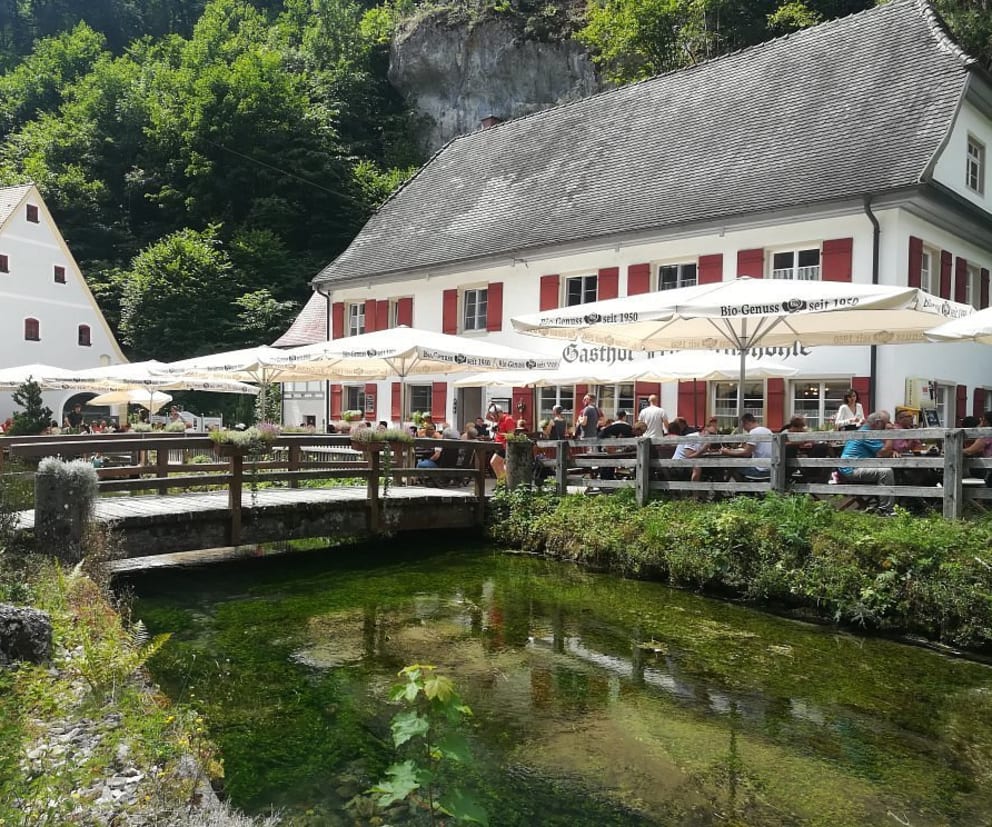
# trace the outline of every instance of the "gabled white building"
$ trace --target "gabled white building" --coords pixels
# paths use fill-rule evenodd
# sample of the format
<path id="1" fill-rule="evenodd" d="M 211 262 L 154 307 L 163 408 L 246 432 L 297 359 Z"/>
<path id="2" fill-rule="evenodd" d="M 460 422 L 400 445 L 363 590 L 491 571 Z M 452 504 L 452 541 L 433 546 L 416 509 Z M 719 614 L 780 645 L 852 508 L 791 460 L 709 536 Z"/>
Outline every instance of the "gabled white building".
<path id="1" fill-rule="evenodd" d="M 0 368 L 37 363 L 72 369 L 79 369 L 126 362 L 125 358 L 40 194 L 34 184 L 0 188 Z M 60 421 L 64 405 L 73 394 L 67 391 L 49 391 L 44 394 L 46 404 Z M 10 392 L 0 392 L 0 422 L 12 415 L 16 409 Z"/>
<path id="2" fill-rule="evenodd" d="M 373 216 L 346 251 L 316 276 L 312 302 L 278 345 L 333 338 L 403 323 L 549 352 L 556 347 L 567 361 L 637 358 L 636 354 L 543 341 L 513 334 L 510 317 L 595 300 L 748 276 L 922 286 L 934 294 L 986 308 L 992 259 L 992 78 L 952 40 L 927 0 L 896 1 L 685 69 L 476 132 L 450 142 Z M 760 354 L 799 367 L 798 378 L 748 383 L 745 405 L 773 428 L 800 412 L 814 425 L 829 421 L 847 387 L 857 387 L 867 407 L 935 404 L 944 424 L 992 407 L 992 349 L 970 344 L 801 349 Z M 585 387 L 452 390 L 440 376 L 413 388 L 411 409 L 430 408 L 435 417 L 469 421 L 493 398 L 509 400 L 515 411 L 534 423 L 558 403 L 570 409 Z M 286 389 L 286 421 L 313 416 L 318 424 L 345 408 L 363 408 L 374 418 L 399 418 L 396 383 L 330 385 L 327 399 L 317 387 Z M 684 383 L 660 388 L 665 408 L 697 422 L 712 412 L 730 418 L 735 408 L 736 383 Z M 601 404 L 609 417 L 618 408 L 636 409 L 657 384 L 599 387 Z"/>

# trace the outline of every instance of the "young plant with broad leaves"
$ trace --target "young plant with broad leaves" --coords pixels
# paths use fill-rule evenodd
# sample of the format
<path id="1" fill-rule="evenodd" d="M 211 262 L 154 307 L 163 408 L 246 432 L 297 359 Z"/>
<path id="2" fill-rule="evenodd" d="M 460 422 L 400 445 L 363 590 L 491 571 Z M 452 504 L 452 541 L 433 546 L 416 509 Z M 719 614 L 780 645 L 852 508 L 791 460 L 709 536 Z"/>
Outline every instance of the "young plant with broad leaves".
<path id="1" fill-rule="evenodd" d="M 409 800 L 423 807 L 430 816 L 431 824 L 443 824 L 447 817 L 458 822 L 488 825 L 487 813 L 468 793 L 449 781 L 453 765 L 469 766 L 472 760 L 467 740 L 460 728 L 473 712 L 459 697 L 450 678 L 438 674 L 435 666 L 416 664 L 403 668 L 398 674 L 404 681 L 393 688 L 390 699 L 406 707 L 392 718 L 391 731 L 396 749 L 411 756 L 405 760 L 395 763 L 386 770 L 386 777 L 371 789 L 379 806 L 388 807 L 398 801 Z"/>

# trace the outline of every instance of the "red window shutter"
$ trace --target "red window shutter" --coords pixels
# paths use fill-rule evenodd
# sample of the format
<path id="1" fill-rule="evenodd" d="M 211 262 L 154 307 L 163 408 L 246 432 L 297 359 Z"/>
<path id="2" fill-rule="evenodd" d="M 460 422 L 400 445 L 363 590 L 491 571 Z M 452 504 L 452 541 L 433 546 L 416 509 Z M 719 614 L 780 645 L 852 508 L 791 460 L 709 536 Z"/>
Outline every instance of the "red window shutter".
<path id="1" fill-rule="evenodd" d="M 364 390 L 366 402 L 365 418 L 375 422 L 377 419 L 377 412 L 378 404 L 377 393 L 378 387 L 376 383 L 366 383 Z M 373 403 L 370 411 L 368 401 L 371 397 Z"/>
<path id="2" fill-rule="evenodd" d="M 674 414 L 668 412 L 670 420 L 677 416 L 685 418 L 690 425 L 701 425 L 706 420 L 706 391 L 707 383 L 700 381 L 683 381 L 678 384 L 677 410 Z"/>
<path id="3" fill-rule="evenodd" d="M 335 302 L 332 306 L 332 339 L 341 339 L 344 335 L 344 320 L 345 306 L 343 302 Z"/>
<path id="4" fill-rule="evenodd" d="M 780 378 L 771 378 L 767 380 L 764 425 L 773 431 L 781 430 L 785 422 L 785 380 Z"/>
<path id="5" fill-rule="evenodd" d="M 599 300 L 603 300 L 615 298 L 619 296 L 619 267 L 609 267 L 607 268 L 600 268 L 598 272 L 598 287 L 597 296 Z"/>
<path id="6" fill-rule="evenodd" d="M 912 288 L 918 288 L 922 287 L 921 280 L 923 253 L 923 244 L 922 239 L 913 236 L 909 236 L 908 286 Z"/>
<path id="7" fill-rule="evenodd" d="M 585 384 L 576 384 L 574 387 L 574 414 L 577 418 L 582 413 L 582 397 L 589 391 L 589 386 Z"/>
<path id="8" fill-rule="evenodd" d="M 989 300 L 990 270 L 984 267 L 980 272 L 980 294 L 979 309 L 984 309 L 989 307 Z"/>
<path id="9" fill-rule="evenodd" d="M 866 416 L 873 410 L 872 401 L 870 398 L 870 386 L 871 382 L 870 377 L 852 377 L 851 386 L 858 394 L 859 400 L 862 405 Z"/>
<path id="10" fill-rule="evenodd" d="M 337 420 L 341 418 L 343 393 L 343 386 L 337 382 L 330 385 L 330 420 Z"/>
<path id="11" fill-rule="evenodd" d="M 529 431 L 534 431 L 534 393 L 531 388 L 523 387 L 512 387 L 512 409 L 510 413 L 516 420 L 523 419 L 527 420 L 527 427 Z M 519 410 L 522 404 L 524 407 L 524 411 Z"/>
<path id="12" fill-rule="evenodd" d="M 739 250 L 737 256 L 737 277 L 748 276 L 756 278 L 762 278 L 764 273 L 764 257 L 765 253 L 764 249 L 752 249 L 750 250 Z"/>
<path id="13" fill-rule="evenodd" d="M 628 268 L 628 278 L 627 295 L 638 295 L 650 292 L 650 264 L 644 263 L 642 264 L 630 265 Z"/>
<path id="14" fill-rule="evenodd" d="M 851 282 L 853 269 L 853 238 L 841 238 L 843 239 L 824 240 L 822 244 L 822 281 Z"/>
<path id="15" fill-rule="evenodd" d="M 458 318 L 457 314 L 458 302 L 458 289 L 450 289 L 443 292 L 442 320 L 442 332 L 446 334 L 455 335 L 458 333 Z"/>
<path id="16" fill-rule="evenodd" d="M 703 284 L 720 283 L 723 279 L 723 254 L 712 254 L 699 257 L 698 266 L 698 283 Z"/>
<path id="17" fill-rule="evenodd" d="M 392 382 L 391 387 L 391 416 L 392 420 L 401 424 L 403 423 L 405 414 L 401 409 L 402 403 L 402 386 L 400 382 Z"/>
<path id="18" fill-rule="evenodd" d="M 634 392 L 635 400 L 635 404 L 639 408 L 632 412 L 632 420 L 635 421 L 639 413 L 640 402 L 641 398 L 645 399 L 651 395 L 654 395 L 660 398 L 660 383 L 644 382 L 635 382 Z"/>
<path id="19" fill-rule="evenodd" d="M 411 327 L 413 326 L 413 297 L 405 297 L 397 300 L 397 325 Z"/>
<path id="20" fill-rule="evenodd" d="M 389 300 L 381 300 L 376 302 L 376 330 L 381 330 L 388 329 L 389 325 Z"/>
<path id="21" fill-rule="evenodd" d="M 964 303 L 966 300 L 968 273 L 968 263 L 966 259 L 958 257 L 955 263 L 954 301 Z"/>
<path id="22" fill-rule="evenodd" d="M 948 251 L 941 251 L 941 264 L 939 290 L 940 297 L 949 299 L 951 295 L 952 254 Z"/>
<path id="23" fill-rule="evenodd" d="M 447 387 L 447 382 L 434 382 L 432 385 L 432 398 L 431 415 L 435 424 L 438 425 L 446 419 Z"/>
<path id="24" fill-rule="evenodd" d="M 365 332 L 373 332 L 377 330 L 377 302 L 373 298 L 365 302 L 364 310 L 365 316 Z"/>
<path id="25" fill-rule="evenodd" d="M 955 410 L 956 426 L 960 426 L 961 420 L 967 413 L 967 404 L 968 398 L 966 385 L 956 385 L 956 401 Z"/>
<path id="26" fill-rule="evenodd" d="M 502 330 L 503 303 L 503 282 L 494 282 L 487 285 L 487 314 L 486 329 L 491 332 L 497 332 Z"/>
<path id="27" fill-rule="evenodd" d="M 540 310 L 545 310 L 554 309 L 559 307 L 560 283 L 560 275 L 546 275 L 541 277 L 540 282 Z"/>
<path id="28" fill-rule="evenodd" d="M 982 388 L 976 387 L 973 392 L 973 396 L 972 415 L 981 420 L 983 414 L 986 409 L 985 406 L 986 391 Z"/>

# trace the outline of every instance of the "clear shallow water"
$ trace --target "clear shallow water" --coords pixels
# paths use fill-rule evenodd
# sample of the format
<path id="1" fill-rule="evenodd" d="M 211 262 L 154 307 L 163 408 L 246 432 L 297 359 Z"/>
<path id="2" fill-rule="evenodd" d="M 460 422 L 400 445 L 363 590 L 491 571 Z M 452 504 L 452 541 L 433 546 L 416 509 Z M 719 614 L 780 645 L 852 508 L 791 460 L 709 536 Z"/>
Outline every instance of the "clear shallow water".
<path id="1" fill-rule="evenodd" d="M 282 808 L 293 825 L 354 824 L 356 811 L 343 805 L 377 779 L 390 761 L 388 692 L 400 668 L 411 663 L 433 663 L 450 675 L 475 714 L 469 733 L 477 764 L 462 780 L 483 800 L 493 825 L 887 825 L 977 825 L 992 823 L 992 669 L 909 647 L 800 624 L 652 584 L 622 580 L 540 560 L 464 550 L 399 555 L 389 547 L 352 552 L 335 550 L 179 572 L 155 572 L 131 581 L 138 596 L 135 612 L 153 632 L 172 631 L 175 637 L 151 665 L 154 677 L 172 698 L 196 703 L 224 755 L 227 793 L 245 811 Z"/>

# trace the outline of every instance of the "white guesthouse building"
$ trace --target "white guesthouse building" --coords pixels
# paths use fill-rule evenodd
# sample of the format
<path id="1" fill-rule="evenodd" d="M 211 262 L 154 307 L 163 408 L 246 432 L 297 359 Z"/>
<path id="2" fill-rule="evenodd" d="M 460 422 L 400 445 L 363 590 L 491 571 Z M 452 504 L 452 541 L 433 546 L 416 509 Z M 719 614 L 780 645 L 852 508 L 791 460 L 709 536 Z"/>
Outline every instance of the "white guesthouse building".
<path id="1" fill-rule="evenodd" d="M 817 279 L 920 286 L 935 294 L 986 308 L 992 262 L 992 182 L 988 169 L 992 140 L 992 78 L 956 46 L 926 0 L 897 1 L 692 67 L 478 131 L 450 142 L 373 216 L 345 252 L 315 277 L 313 299 L 277 345 L 298 344 L 404 324 L 564 355 L 565 361 L 635 359 L 642 355 L 524 337 L 511 331 L 510 317 L 561 306 L 749 275 L 758 278 Z M 800 412 L 814 425 L 829 420 L 848 386 L 858 388 L 867 407 L 935 405 L 944 424 L 992 406 L 992 350 L 973 343 L 777 350 L 760 356 L 787 362 L 801 371 L 794 379 L 748 383 L 745 404 L 773 429 Z M 413 385 L 408 407 L 463 424 L 496 398 L 533 423 L 559 402 L 570 410 L 585 387 L 452 389 L 442 376 Z M 286 385 L 284 420 L 322 425 L 345 409 L 362 408 L 371 419 L 399 419 L 397 383 Z M 698 422 L 709 413 L 732 417 L 737 383 L 687 383 L 660 387 L 664 408 Z M 601 404 L 609 417 L 619 407 L 635 409 L 657 384 L 599 387 Z"/>
<path id="2" fill-rule="evenodd" d="M 0 188 L 0 369 L 36 363 L 71 369 L 82 369 L 126 361 L 76 263 L 36 187 L 29 185 Z M 45 391 L 45 403 L 60 422 L 63 408 L 74 394 L 70 391 Z M 17 411 L 10 392 L 0 391 L 0 423 Z"/>

